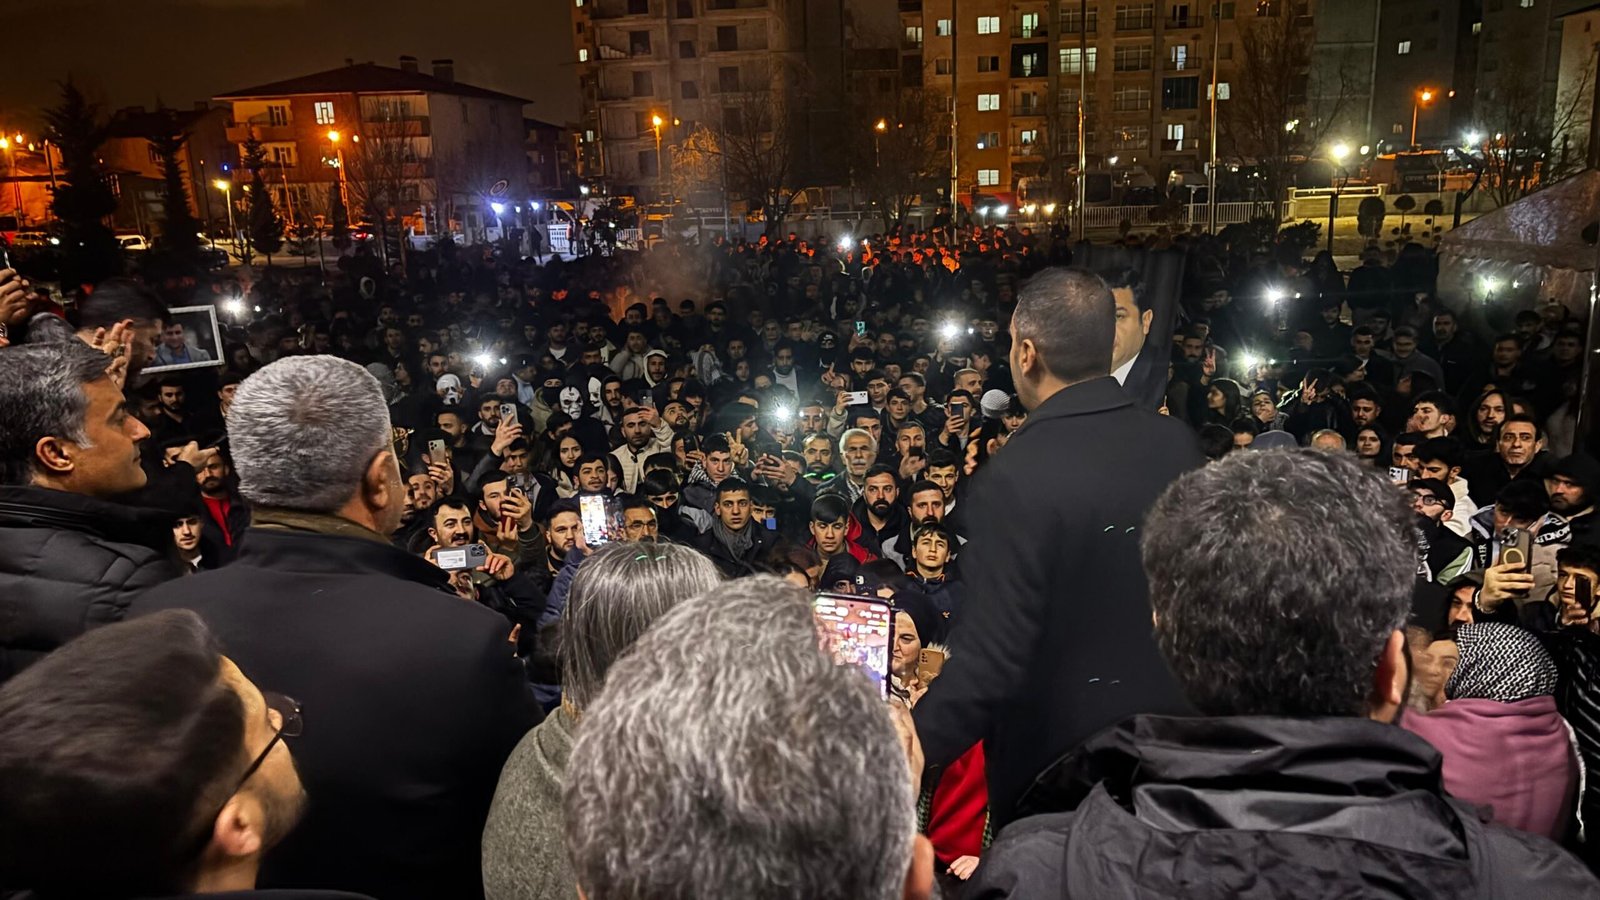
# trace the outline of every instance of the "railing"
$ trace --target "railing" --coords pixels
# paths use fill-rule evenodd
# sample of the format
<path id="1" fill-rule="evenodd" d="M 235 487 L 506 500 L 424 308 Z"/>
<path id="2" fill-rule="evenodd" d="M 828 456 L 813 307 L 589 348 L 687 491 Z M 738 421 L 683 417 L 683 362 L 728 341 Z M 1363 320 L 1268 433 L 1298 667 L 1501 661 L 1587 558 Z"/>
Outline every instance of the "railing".
<path id="1" fill-rule="evenodd" d="M 1116 16 L 1116 31 L 1121 32 L 1146 31 L 1153 29 L 1153 14 L 1147 14 L 1136 16 Z"/>
<path id="2" fill-rule="evenodd" d="M 1047 78 L 1049 73 L 1047 65 L 1040 63 L 1032 65 L 1014 65 L 1010 73 L 1012 78 Z"/>
<path id="3" fill-rule="evenodd" d="M 1165 27 L 1168 29 L 1178 29 L 1199 28 L 1203 27 L 1201 18 L 1197 15 L 1190 15 L 1180 16 L 1174 15 L 1167 18 Z"/>
<path id="4" fill-rule="evenodd" d="M 597 21 L 636 17 L 659 17 L 663 15 L 663 0 L 650 0 L 641 10 L 630 8 L 634 5 L 624 0 L 591 0 L 592 4 L 590 18 Z"/>
<path id="5" fill-rule="evenodd" d="M 1176 219 L 1161 218 L 1161 214 L 1170 208 L 1161 206 L 1090 206 L 1085 209 L 1085 223 L 1088 228 L 1115 229 L 1125 220 L 1137 227 L 1164 224 L 1177 224 L 1185 226 L 1208 223 L 1208 204 L 1203 203 L 1183 204 Z M 1217 224 L 1223 225 L 1249 222 L 1258 213 L 1258 205 L 1250 202 L 1223 202 L 1217 204 Z"/>
<path id="6" fill-rule="evenodd" d="M 1169 55 L 1164 59 L 1164 70 L 1171 72 L 1198 73 L 1204 66 L 1204 60 L 1196 54 L 1190 54 L 1181 59 L 1176 59 Z"/>
<path id="7" fill-rule="evenodd" d="M 1030 26 L 1024 25 L 1014 25 L 1011 29 L 1011 37 L 1023 39 L 1043 38 L 1048 36 L 1048 28 L 1046 24 L 1042 22 L 1038 24 Z"/>
<path id="8" fill-rule="evenodd" d="M 1043 102 L 1036 102 L 1031 104 L 1013 103 L 1011 114 L 1014 116 L 1036 117 L 1045 115 Z"/>

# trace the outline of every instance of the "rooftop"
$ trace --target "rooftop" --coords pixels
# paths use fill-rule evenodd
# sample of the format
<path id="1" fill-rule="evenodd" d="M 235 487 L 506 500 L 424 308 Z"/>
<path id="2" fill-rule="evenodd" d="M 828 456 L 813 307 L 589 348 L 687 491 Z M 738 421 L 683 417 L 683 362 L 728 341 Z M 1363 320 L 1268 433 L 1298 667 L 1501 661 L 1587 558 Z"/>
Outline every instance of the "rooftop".
<path id="1" fill-rule="evenodd" d="M 444 94 L 527 104 L 529 100 L 419 72 L 383 66 L 368 62 L 354 64 L 285 80 L 219 94 L 215 99 L 228 101 L 258 98 L 338 94 Z"/>

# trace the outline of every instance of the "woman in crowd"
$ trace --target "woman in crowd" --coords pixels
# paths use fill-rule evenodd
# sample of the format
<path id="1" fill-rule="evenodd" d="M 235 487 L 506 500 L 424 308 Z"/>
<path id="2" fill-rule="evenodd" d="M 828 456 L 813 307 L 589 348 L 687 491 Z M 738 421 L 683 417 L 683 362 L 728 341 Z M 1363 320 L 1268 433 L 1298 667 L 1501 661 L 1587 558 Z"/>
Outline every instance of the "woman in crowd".
<path id="1" fill-rule="evenodd" d="M 1364 464 L 1386 471 L 1392 461 L 1392 443 L 1387 433 L 1377 422 L 1359 428 L 1356 435 L 1355 448 L 1357 454 Z"/>
<path id="2" fill-rule="evenodd" d="M 1443 781 L 1451 794 L 1492 811 L 1493 821 L 1559 841 L 1565 836 L 1574 805 L 1580 772 L 1570 729 L 1556 708 L 1557 668 L 1533 632 L 1502 623 L 1486 622 L 1462 626 L 1457 632 L 1458 662 L 1444 685 L 1445 703 L 1426 715 L 1406 715 L 1400 724 L 1432 743 L 1443 755 Z"/>
<path id="3" fill-rule="evenodd" d="M 555 455 L 542 458 L 536 468 L 553 478 L 556 482 L 558 495 L 563 498 L 575 496 L 578 491 L 577 478 L 577 464 L 583 453 L 582 443 L 575 437 L 567 433 L 554 442 Z"/>
<path id="4" fill-rule="evenodd" d="M 1481 394 L 1469 407 L 1470 412 L 1465 429 L 1469 446 L 1480 448 L 1493 448 L 1498 427 L 1505 419 L 1510 410 L 1511 404 L 1506 394 L 1498 389 L 1489 389 Z"/>
<path id="5" fill-rule="evenodd" d="M 1206 408 L 1191 418 L 1197 425 L 1214 424 L 1231 427 L 1232 422 L 1236 419 L 1243 404 L 1242 393 L 1239 383 L 1227 378 L 1219 378 L 1212 381 L 1209 388 L 1204 395 Z"/>
<path id="6" fill-rule="evenodd" d="M 1251 395 L 1250 402 L 1251 413 L 1261 425 L 1258 432 L 1276 430 L 1280 431 L 1285 430 L 1288 419 L 1287 414 L 1280 411 L 1272 394 L 1265 390 L 1257 390 Z"/>

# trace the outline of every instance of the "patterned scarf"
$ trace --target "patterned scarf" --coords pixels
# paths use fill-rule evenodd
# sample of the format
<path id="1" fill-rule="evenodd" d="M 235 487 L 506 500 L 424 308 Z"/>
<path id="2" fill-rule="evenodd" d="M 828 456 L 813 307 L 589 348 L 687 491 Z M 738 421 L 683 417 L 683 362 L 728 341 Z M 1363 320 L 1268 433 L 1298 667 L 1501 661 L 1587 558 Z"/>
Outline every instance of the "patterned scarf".
<path id="1" fill-rule="evenodd" d="M 1456 634 L 1460 660 L 1444 687 L 1448 699 L 1477 698 L 1509 703 L 1554 693 L 1558 680 L 1558 669 L 1534 633 L 1521 628 L 1493 621 L 1462 626 Z"/>
<path id="2" fill-rule="evenodd" d="M 745 527 L 738 531 L 733 531 L 727 528 L 719 518 L 712 518 L 712 530 L 717 540 L 729 549 L 735 558 L 742 559 L 754 544 L 754 523 L 747 523 Z"/>

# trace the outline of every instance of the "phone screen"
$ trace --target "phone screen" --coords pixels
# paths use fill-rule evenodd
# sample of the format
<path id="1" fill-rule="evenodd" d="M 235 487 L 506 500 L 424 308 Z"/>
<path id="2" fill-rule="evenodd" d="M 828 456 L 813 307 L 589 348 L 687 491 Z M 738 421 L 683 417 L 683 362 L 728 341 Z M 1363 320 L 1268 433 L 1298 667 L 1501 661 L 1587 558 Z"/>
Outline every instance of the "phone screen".
<path id="1" fill-rule="evenodd" d="M 874 598 L 824 593 L 816 596 L 812 608 L 827 649 L 839 664 L 857 667 L 869 678 L 877 692 L 887 698 L 890 686 L 890 665 L 893 635 L 894 610 L 888 602 Z"/>
<path id="2" fill-rule="evenodd" d="M 1593 583 L 1587 576 L 1579 575 L 1574 575 L 1574 589 L 1576 601 L 1581 608 L 1592 615 L 1594 611 L 1595 600 L 1593 590 Z"/>
<path id="3" fill-rule="evenodd" d="M 610 540 L 609 516 L 606 497 L 595 495 L 580 497 L 580 515 L 585 541 L 591 547 L 598 547 Z"/>
<path id="4" fill-rule="evenodd" d="M 867 326 L 865 321 L 859 320 L 854 321 L 855 333 L 859 336 L 864 336 L 867 332 Z"/>

